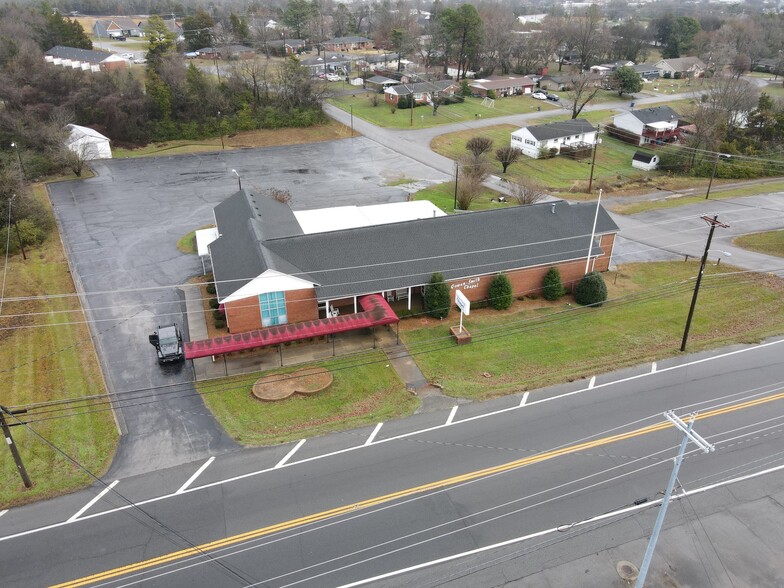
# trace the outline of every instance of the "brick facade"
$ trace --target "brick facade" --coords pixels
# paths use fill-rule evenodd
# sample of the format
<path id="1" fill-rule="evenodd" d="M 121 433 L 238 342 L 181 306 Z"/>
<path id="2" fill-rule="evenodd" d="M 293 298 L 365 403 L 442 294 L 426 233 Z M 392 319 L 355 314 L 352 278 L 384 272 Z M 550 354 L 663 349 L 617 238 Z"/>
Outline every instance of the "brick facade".
<path id="1" fill-rule="evenodd" d="M 236 333 L 258 329 L 261 325 L 261 314 L 258 296 L 250 297 L 230 302 L 224 305 L 229 332 Z"/>
<path id="2" fill-rule="evenodd" d="M 316 319 L 318 318 L 318 305 L 316 297 L 315 289 L 311 288 L 309 289 L 286 291 L 285 293 L 287 317 L 289 323 L 293 323 Z"/>

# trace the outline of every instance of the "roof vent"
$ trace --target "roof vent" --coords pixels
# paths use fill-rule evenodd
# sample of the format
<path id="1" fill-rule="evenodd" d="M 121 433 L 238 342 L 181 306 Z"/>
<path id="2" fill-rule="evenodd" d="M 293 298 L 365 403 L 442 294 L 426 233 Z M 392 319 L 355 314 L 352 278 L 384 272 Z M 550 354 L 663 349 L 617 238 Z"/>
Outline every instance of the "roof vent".
<path id="1" fill-rule="evenodd" d="M 555 214 L 556 210 L 556 203 L 552 203 L 551 206 L 552 206 L 551 211 L 552 214 Z"/>

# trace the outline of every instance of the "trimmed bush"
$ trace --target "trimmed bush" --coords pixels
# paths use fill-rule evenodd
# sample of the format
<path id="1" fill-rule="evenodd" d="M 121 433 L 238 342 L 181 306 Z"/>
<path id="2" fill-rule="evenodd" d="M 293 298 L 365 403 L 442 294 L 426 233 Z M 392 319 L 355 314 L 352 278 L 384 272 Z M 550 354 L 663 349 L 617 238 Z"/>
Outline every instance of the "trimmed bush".
<path id="1" fill-rule="evenodd" d="M 224 312 L 218 309 L 214 309 L 212 315 L 214 320 L 224 320 L 225 316 Z"/>
<path id="2" fill-rule="evenodd" d="M 217 329 L 222 329 L 226 328 L 226 322 L 223 320 L 214 320 L 214 327 Z"/>
<path id="3" fill-rule="evenodd" d="M 209 300 L 209 304 L 210 308 L 214 310 L 219 308 L 219 303 L 217 299 L 218 298 L 210 298 Z"/>
<path id="4" fill-rule="evenodd" d="M 211 282 L 206 286 L 206 290 L 208 294 L 216 294 L 216 289 L 215 284 Z"/>
<path id="5" fill-rule="evenodd" d="M 448 316 L 450 309 L 451 299 L 449 289 L 441 273 L 434 273 L 429 283 L 426 287 L 424 301 L 425 312 L 432 317 L 442 319 Z"/>
<path id="6" fill-rule="evenodd" d="M 562 282 L 559 270 L 555 267 L 551 267 L 545 275 L 542 282 L 542 290 L 544 298 L 549 301 L 555 301 L 565 295 L 566 291 L 562 283 Z"/>
<path id="7" fill-rule="evenodd" d="M 575 300 L 578 304 L 586 306 L 601 306 L 603 302 L 607 300 L 607 288 L 602 276 L 597 271 L 586 274 L 580 281 L 574 291 Z"/>
<path id="8" fill-rule="evenodd" d="M 503 310 L 507 309 L 512 305 L 513 299 L 513 294 L 511 282 L 506 274 L 498 273 L 492 281 L 489 287 L 489 302 L 492 307 L 497 310 Z"/>

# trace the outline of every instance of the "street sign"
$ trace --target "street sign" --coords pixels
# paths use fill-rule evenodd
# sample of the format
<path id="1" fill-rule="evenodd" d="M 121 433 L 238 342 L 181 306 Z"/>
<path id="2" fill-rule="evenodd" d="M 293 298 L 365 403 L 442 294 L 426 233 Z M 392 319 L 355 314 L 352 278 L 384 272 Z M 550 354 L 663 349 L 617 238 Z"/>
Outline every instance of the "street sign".
<path id="1" fill-rule="evenodd" d="M 470 302 L 464 294 L 460 290 L 456 290 L 455 295 L 455 301 L 457 305 L 460 309 L 462 313 L 466 315 L 470 315 Z"/>

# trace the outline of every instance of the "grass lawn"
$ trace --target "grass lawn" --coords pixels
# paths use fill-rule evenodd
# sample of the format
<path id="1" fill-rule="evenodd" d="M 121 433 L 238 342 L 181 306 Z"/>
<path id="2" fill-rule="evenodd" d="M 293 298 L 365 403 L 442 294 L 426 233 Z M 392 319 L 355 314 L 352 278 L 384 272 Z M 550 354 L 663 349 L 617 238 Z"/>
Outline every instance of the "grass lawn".
<path id="1" fill-rule="evenodd" d="M 444 211 L 450 214 L 454 212 L 454 182 L 445 182 L 447 183 L 437 184 L 416 192 L 413 196 L 413 200 L 428 200 Z M 490 189 L 485 188 L 477 198 L 471 204 L 470 210 L 475 211 L 509 206 L 511 204 L 506 203 L 502 203 L 497 200 L 498 193 Z"/>
<path id="2" fill-rule="evenodd" d="M 294 395 L 284 400 L 273 402 L 263 402 L 251 397 L 251 389 L 259 374 L 233 377 L 211 382 L 201 382 L 196 385 L 207 405 L 230 435 L 244 445 L 272 445 L 375 423 L 412 414 L 420 401 L 407 392 L 392 367 L 388 366 L 383 352 L 378 351 L 363 356 L 333 360 L 316 364 L 332 371 L 334 380 L 330 388 L 310 396 Z M 271 373 L 288 373 L 308 366 L 298 365 Z"/>
<path id="3" fill-rule="evenodd" d="M 591 162 L 590 158 L 578 161 L 565 157 L 558 157 L 550 159 L 533 159 L 523 155 L 509 167 L 507 173 L 503 175 L 501 165 L 491 156 L 493 173 L 514 182 L 526 178 L 536 179 L 550 190 L 557 192 L 568 192 L 570 198 L 587 191 Z M 601 144 L 597 149 L 593 189 L 612 187 L 613 184 L 622 184 L 639 181 L 645 177 L 655 178 L 661 173 L 636 171 L 631 165 L 632 156 L 638 148 L 604 135 Z M 438 153 L 450 158 L 456 159 L 466 153 L 465 144 L 472 137 L 479 135 L 494 139 L 494 149 L 509 144 L 511 133 L 518 128 L 513 125 L 499 125 L 480 129 L 456 132 L 437 137 L 431 143 L 431 148 Z M 606 110 L 595 114 L 603 117 Z"/>
<path id="4" fill-rule="evenodd" d="M 263 129 L 224 136 L 223 141 L 227 150 L 285 145 L 303 144 L 341 139 L 350 137 L 351 133 L 349 128 L 335 121 L 330 120 L 322 125 L 305 128 Z M 146 146 L 132 149 L 122 148 L 113 148 L 113 158 L 142 157 L 164 155 L 175 155 L 202 152 L 220 151 L 222 147 L 220 136 L 208 139 L 195 141 L 187 140 L 172 141 L 160 143 L 152 143 Z M 360 134 L 355 132 L 355 137 Z"/>
<path id="5" fill-rule="evenodd" d="M 423 106 L 415 108 L 412 115 L 411 109 L 396 110 L 393 115 L 382 94 L 378 94 L 378 105 L 374 107 L 370 101 L 373 92 L 352 96 L 343 96 L 330 98 L 328 102 L 348 113 L 352 109 L 355 116 L 381 127 L 408 129 L 426 128 L 446 124 L 474 120 L 478 117 L 487 118 L 535 112 L 539 106 L 542 110 L 562 110 L 548 101 L 537 100 L 528 96 L 514 96 L 496 99 L 494 109 L 482 105 L 482 98 L 467 97 L 464 103 L 440 106 L 433 117 L 431 107 Z"/>
<path id="6" fill-rule="evenodd" d="M 630 215 L 649 211 L 695 204 L 704 201 L 708 180 L 704 178 L 693 178 L 698 184 L 697 191 L 702 192 L 692 196 L 682 196 L 669 198 L 665 200 L 658 200 L 612 205 L 611 210 L 616 213 Z M 784 180 L 752 184 L 744 187 L 722 190 L 715 189 L 722 184 L 714 180 L 710 196 L 710 200 L 715 200 L 755 195 L 770 192 L 784 191 Z M 736 180 L 725 180 L 724 183 L 734 183 Z"/>
<path id="7" fill-rule="evenodd" d="M 197 252 L 195 234 L 196 230 L 211 228 L 215 226 L 211 224 L 189 232 L 178 239 L 176 245 L 177 248 L 180 252 L 188 254 Z"/>
<path id="8" fill-rule="evenodd" d="M 698 270 L 698 262 L 665 262 L 621 266 L 616 279 L 615 272 L 605 274 L 611 301 L 596 309 L 577 307 L 569 297 L 555 303 L 538 300 L 517 301 L 511 310 L 502 312 L 486 309 L 474 311 L 463 322 L 475 340 L 471 344 L 457 347 L 448 335 L 448 326 L 456 323 L 458 316 L 454 311 L 448 321 L 403 321 L 401 334 L 427 379 L 443 384 L 445 393 L 457 397 L 484 399 L 578 379 L 637 364 L 677 355 L 692 293 L 693 281 L 688 280 L 675 287 L 668 286 L 695 276 Z M 733 269 L 724 265 L 707 268 L 687 347 L 690 352 L 736 343 L 749 343 L 784 332 L 784 280 L 764 275 L 720 275 Z M 717 326 L 716 317 L 723 317 Z"/>
<path id="9" fill-rule="evenodd" d="M 28 249 L 26 262 L 20 254 L 9 256 L 1 328 L 14 327 L 0 332 L 0 362 L 3 382 L 0 403 L 11 406 L 105 393 L 105 386 L 78 298 L 58 297 L 45 300 L 26 299 L 17 301 L 12 298 L 73 293 L 75 289 L 57 232 L 53 231 L 45 243 L 38 248 Z M 11 430 L 34 486 L 29 490 L 25 490 L 9 452 L 4 447 L 0 461 L 0 508 L 61 494 L 89 484 L 93 481 L 23 426 L 16 426 Z M 70 417 L 70 412 L 40 415 L 64 417 L 39 422 L 31 425 L 37 432 L 99 476 L 107 469 L 116 445 L 117 433 L 111 412 L 103 411 Z M 44 185 L 35 184 L 35 195 L 49 207 Z M 71 323 L 52 327 L 57 323 Z"/>
<path id="10" fill-rule="evenodd" d="M 768 232 L 756 233 L 742 236 L 734 239 L 733 244 L 739 247 L 766 254 L 780 257 L 784 257 L 784 230 L 777 230 Z"/>

